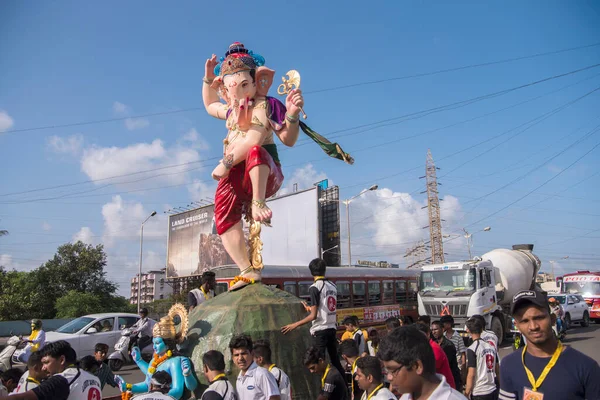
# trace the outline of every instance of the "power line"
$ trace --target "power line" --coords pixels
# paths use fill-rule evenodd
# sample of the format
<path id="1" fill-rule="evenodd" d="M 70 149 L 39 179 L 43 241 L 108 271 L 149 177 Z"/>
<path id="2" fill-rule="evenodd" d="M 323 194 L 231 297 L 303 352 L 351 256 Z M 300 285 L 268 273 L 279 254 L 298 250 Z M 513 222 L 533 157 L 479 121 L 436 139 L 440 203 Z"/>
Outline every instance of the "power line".
<path id="1" fill-rule="evenodd" d="M 526 56 L 516 57 L 484 63 L 480 63 L 434 71 L 372 81 L 358 83 L 310 91 L 306 91 L 305 94 L 313 94 L 337 90 L 359 86 L 369 85 L 399 80 L 436 75 L 451 72 L 511 62 L 568 52 L 600 46 L 600 42 L 596 43 L 534 54 Z M 59 128 L 73 127 L 112 122 L 123 121 L 129 119 L 145 118 L 194 111 L 204 110 L 204 107 L 191 107 L 189 108 L 178 109 L 160 112 L 148 113 L 125 117 L 120 117 L 101 119 L 71 123 L 50 125 L 28 128 L 8 130 L 3 134 L 45 130 Z"/>
<path id="2" fill-rule="evenodd" d="M 328 134 L 361 128 L 408 117 L 420 118 L 435 112 L 439 112 L 472 104 L 476 102 L 495 97 L 551 80 L 574 74 L 600 66 L 599 63 L 561 74 L 549 77 L 522 85 L 485 95 L 444 105 L 421 111 L 383 120 L 373 123 L 360 125 L 356 127 L 332 132 Z M 212 159 L 216 159 L 221 157 L 215 157 L 202 161 L 197 161 L 156 168 L 95 180 L 91 180 L 37 189 L 32 189 L 27 191 L 4 194 L 0 195 L 4 196 L 28 193 L 38 191 L 54 189 L 63 187 L 72 186 L 139 174 L 201 162 L 205 162 Z M 2 202 L 5 204 L 17 204 L 61 199 L 66 197 L 71 198 L 77 198 L 74 195 L 86 193 L 99 190 L 113 184 L 108 184 L 102 187 L 90 189 L 85 191 L 38 199 L 28 199 Z M 367 131 L 381 127 L 376 126 L 352 134 L 363 133 Z M 176 172 L 156 175 L 158 176 L 182 173 Z M 150 176 L 137 181 L 150 179 L 156 176 Z M 183 185 L 170 185 L 162 188 L 178 186 Z M 204 165 L 191 169 L 189 170 L 199 169 Z M 127 192 L 117 192 L 112 194 L 129 193 Z M 100 194 L 103 196 L 109 194 Z M 208 182 L 206 180 L 200 182 Z"/>
<path id="3" fill-rule="evenodd" d="M 525 195 L 510 203 L 506 206 L 475 222 L 466 226 L 471 226 L 483 221 L 488 218 L 497 214 L 503 211 L 525 198 L 550 182 L 568 170 L 577 163 L 593 151 L 600 146 L 600 142 L 599 142 L 568 166 L 564 169 L 559 172 L 552 177 L 525 194 Z M 594 232 L 593 231 L 587 234 Z"/>

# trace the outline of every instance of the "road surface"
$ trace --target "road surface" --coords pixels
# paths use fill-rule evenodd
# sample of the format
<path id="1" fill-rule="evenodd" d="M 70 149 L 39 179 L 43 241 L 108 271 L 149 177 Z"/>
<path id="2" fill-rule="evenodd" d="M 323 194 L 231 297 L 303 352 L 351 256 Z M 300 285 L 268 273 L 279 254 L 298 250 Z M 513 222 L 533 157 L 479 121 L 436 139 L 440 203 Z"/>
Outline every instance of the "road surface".
<path id="1" fill-rule="evenodd" d="M 597 345 L 600 343 L 600 324 L 596 324 L 592 323 L 588 328 L 583 328 L 577 325 L 570 329 L 564 344 L 572 347 L 590 356 L 600 363 L 600 346 Z M 139 369 L 134 366 L 125 366 L 119 373 L 129 383 L 141 382 L 144 378 Z M 103 391 L 103 397 L 115 396 L 120 394 L 119 390 L 106 385 Z M 505 341 L 500 350 L 500 358 L 504 357 L 512 352 L 513 350 L 509 343 Z"/>

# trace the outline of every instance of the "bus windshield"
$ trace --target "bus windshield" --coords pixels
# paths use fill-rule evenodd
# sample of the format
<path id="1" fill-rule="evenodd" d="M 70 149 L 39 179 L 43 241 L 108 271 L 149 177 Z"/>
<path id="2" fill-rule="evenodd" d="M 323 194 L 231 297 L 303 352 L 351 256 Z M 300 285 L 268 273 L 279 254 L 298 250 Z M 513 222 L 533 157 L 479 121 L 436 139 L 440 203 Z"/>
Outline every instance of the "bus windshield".
<path id="1" fill-rule="evenodd" d="M 420 291 L 424 293 L 431 292 L 442 292 L 446 293 L 455 292 L 471 291 L 475 290 L 476 273 L 474 269 L 470 269 L 468 270 L 453 270 L 431 271 L 422 271 L 420 278 Z"/>
<path id="2" fill-rule="evenodd" d="M 584 296 L 587 295 L 600 295 L 600 282 L 592 282 L 578 281 L 576 282 L 563 282 L 564 287 L 563 292 L 573 294 L 579 294 Z"/>

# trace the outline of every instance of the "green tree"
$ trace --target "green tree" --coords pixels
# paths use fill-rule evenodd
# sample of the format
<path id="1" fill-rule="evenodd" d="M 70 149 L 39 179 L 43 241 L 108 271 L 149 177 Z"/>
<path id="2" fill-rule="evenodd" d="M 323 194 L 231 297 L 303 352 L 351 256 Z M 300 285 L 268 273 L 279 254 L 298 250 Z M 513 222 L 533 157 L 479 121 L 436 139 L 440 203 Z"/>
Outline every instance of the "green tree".
<path id="1" fill-rule="evenodd" d="M 93 246 L 79 241 L 75 243 L 68 243 L 59 247 L 54 257 L 43 265 L 34 271 L 33 279 L 38 289 L 40 313 L 46 318 L 53 318 L 56 313 L 55 304 L 59 298 L 72 291 L 94 295 L 104 304 L 109 304 L 118 287 L 113 283 L 106 279 L 106 273 L 104 269 L 106 265 L 106 257 L 102 245 Z"/>
<path id="2" fill-rule="evenodd" d="M 31 311 L 34 307 L 34 298 L 33 294 L 34 286 L 30 279 L 30 273 L 26 272 L 12 271 L 7 271 L 0 265 L 0 320 L 14 320 L 32 318 Z"/>
<path id="3" fill-rule="evenodd" d="M 96 313 L 104 311 L 104 306 L 101 299 L 98 295 L 91 293 L 79 292 L 72 290 L 63 296 L 57 299 L 55 305 L 57 318 L 75 318 L 83 315 Z"/>

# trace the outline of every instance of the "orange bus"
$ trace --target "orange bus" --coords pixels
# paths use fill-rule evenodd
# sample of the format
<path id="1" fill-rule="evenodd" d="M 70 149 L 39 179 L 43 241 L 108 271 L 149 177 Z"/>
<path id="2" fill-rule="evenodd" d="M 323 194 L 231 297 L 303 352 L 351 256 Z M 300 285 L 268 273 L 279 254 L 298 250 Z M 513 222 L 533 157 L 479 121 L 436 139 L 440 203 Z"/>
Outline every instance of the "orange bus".
<path id="1" fill-rule="evenodd" d="M 337 287 L 337 312 L 338 330 L 343 331 L 344 327 L 339 325 L 346 316 L 355 315 L 359 318 L 362 330 L 372 327 L 383 329 L 385 320 L 391 316 L 406 317 L 413 323 L 418 318 L 417 305 L 417 298 L 419 271 L 394 268 L 350 267 L 328 267 L 326 275 L 328 279 L 335 283 Z M 262 272 L 262 283 L 288 292 L 304 300 L 309 301 L 309 288 L 314 282 L 308 267 L 280 266 L 265 266 Z M 227 291 L 229 283 L 240 270 L 234 266 L 223 266 L 211 269 L 215 272 L 217 283 L 215 293 L 219 294 Z"/>

